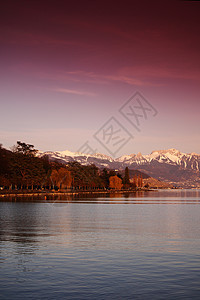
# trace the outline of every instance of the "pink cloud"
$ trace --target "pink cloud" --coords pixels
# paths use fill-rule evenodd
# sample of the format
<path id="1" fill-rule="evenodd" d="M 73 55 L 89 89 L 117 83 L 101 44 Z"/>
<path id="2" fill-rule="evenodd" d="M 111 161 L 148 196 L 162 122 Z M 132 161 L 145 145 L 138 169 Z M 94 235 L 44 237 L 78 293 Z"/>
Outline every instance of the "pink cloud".
<path id="1" fill-rule="evenodd" d="M 77 90 L 62 88 L 52 88 L 54 89 L 49 89 L 55 92 L 63 93 L 72 94 L 84 96 L 96 96 L 96 94 L 90 92 Z"/>
<path id="2" fill-rule="evenodd" d="M 120 70 L 120 73 L 124 76 L 131 76 L 135 75 L 139 78 L 168 78 L 181 79 L 185 79 L 200 80 L 200 72 L 197 70 L 192 70 L 188 67 L 186 65 L 178 67 L 180 66 L 173 67 L 165 66 L 161 67 L 153 66 L 148 66 L 130 67 L 126 67 Z"/>
<path id="3" fill-rule="evenodd" d="M 74 78 L 80 77 L 78 78 L 89 78 L 89 80 L 87 79 L 87 82 L 89 82 L 92 78 L 94 83 L 104 83 L 102 84 L 108 83 L 112 81 L 116 81 L 129 84 L 130 85 L 134 85 L 138 86 L 147 85 L 160 86 L 160 84 L 152 83 L 146 80 L 141 79 L 135 74 L 137 76 L 130 76 L 125 74 L 121 74 L 120 70 L 117 74 L 104 75 L 106 74 L 96 74 L 93 72 L 85 72 L 80 70 L 78 71 L 71 72 L 67 72 L 65 73 L 72 76 L 72 78 L 76 77 Z"/>

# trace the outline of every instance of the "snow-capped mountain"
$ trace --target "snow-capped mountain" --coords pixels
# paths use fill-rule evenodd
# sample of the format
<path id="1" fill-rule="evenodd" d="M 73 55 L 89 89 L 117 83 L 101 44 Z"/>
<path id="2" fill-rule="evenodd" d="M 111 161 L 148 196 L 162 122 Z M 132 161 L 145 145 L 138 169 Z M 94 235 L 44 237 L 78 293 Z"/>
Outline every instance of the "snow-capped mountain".
<path id="1" fill-rule="evenodd" d="M 188 153 L 190 154 L 183 153 L 173 148 L 171 149 L 154 151 L 148 155 L 142 155 L 139 152 L 137 155 L 133 154 L 128 156 L 123 156 L 115 160 L 122 163 L 123 167 L 127 166 L 131 169 L 137 169 L 148 174 L 149 175 L 163 181 L 166 181 L 178 186 L 187 187 L 200 187 L 200 155 L 195 153 Z"/>
<path id="2" fill-rule="evenodd" d="M 109 156 L 103 154 L 97 153 L 93 155 L 86 154 L 78 152 L 65 151 L 47 152 L 40 152 L 40 156 L 46 155 L 52 160 L 59 161 L 63 163 L 67 163 L 71 161 L 77 161 L 85 165 L 93 163 L 100 168 L 123 169 L 127 166 L 131 169 L 137 169 L 150 175 L 151 176 L 161 180 L 170 182 L 174 183 L 175 182 L 185 186 L 188 182 L 188 186 L 200 186 L 200 154 L 192 153 L 187 154 L 179 151 L 173 148 L 166 150 L 160 150 L 154 151 L 150 154 L 146 155 L 142 155 L 140 152 L 137 154 L 124 155 L 116 159 L 114 159 Z"/>
<path id="3" fill-rule="evenodd" d="M 195 153 L 191 153 L 189 154 L 183 153 L 173 148 L 170 148 L 172 149 L 153 151 L 151 154 L 147 155 L 143 155 L 140 153 L 136 154 L 138 155 L 133 154 L 126 156 L 122 156 L 115 160 L 121 162 L 128 165 L 136 164 L 138 165 L 149 164 L 155 161 L 161 163 L 162 163 L 181 166 L 183 169 L 187 169 L 200 170 L 200 155 Z"/>
<path id="4" fill-rule="evenodd" d="M 74 161 L 76 161 L 84 165 L 92 164 L 93 163 L 98 167 L 102 168 L 103 167 L 109 168 L 113 168 L 115 161 L 110 157 L 106 155 L 98 153 L 93 154 L 93 155 L 81 153 L 82 152 L 72 152 L 67 150 L 65 151 L 58 151 L 54 152 L 50 151 L 46 152 L 39 152 L 39 156 L 41 157 L 45 155 L 46 155 L 50 158 L 49 159 L 53 161 L 57 161 L 62 163 L 66 163 Z"/>

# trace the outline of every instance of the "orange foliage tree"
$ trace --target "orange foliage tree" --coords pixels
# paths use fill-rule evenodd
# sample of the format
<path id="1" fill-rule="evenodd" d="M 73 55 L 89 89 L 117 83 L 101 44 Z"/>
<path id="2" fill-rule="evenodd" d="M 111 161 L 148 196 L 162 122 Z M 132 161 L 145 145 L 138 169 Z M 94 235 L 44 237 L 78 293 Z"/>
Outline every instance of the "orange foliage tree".
<path id="1" fill-rule="evenodd" d="M 142 175 L 140 176 L 138 176 L 138 187 L 142 187 L 143 185 L 143 180 Z"/>
<path id="2" fill-rule="evenodd" d="M 137 175 L 139 176 L 135 175 L 133 179 L 133 185 L 136 187 L 142 187 L 143 185 L 143 180 L 142 175 Z"/>
<path id="3" fill-rule="evenodd" d="M 113 189 L 121 190 L 122 186 L 122 181 L 119 177 L 115 175 L 116 176 L 111 176 L 109 179 L 109 187 Z"/>
<path id="4" fill-rule="evenodd" d="M 66 188 L 70 188 L 71 186 L 72 181 L 71 172 L 66 169 L 67 168 L 61 167 L 60 169 L 56 170 L 54 169 L 51 174 L 51 180 L 54 186 L 56 186 L 60 189 Z"/>

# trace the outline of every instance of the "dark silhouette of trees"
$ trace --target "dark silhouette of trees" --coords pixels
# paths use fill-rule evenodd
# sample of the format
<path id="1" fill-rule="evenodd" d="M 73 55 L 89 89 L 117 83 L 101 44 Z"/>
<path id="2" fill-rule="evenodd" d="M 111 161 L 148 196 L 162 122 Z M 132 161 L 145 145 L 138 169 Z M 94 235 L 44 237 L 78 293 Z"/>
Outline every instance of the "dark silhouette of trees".
<path id="1" fill-rule="evenodd" d="M 12 151 L 19 154 L 23 154 L 29 156 L 35 156 L 38 151 L 39 150 L 34 149 L 34 145 L 23 143 L 25 142 L 17 141 L 17 145 L 13 146 L 12 150 L 14 150 Z"/>
<path id="2" fill-rule="evenodd" d="M 109 187 L 109 174 L 107 169 L 105 167 L 102 171 L 101 175 L 100 176 L 100 177 L 105 188 L 108 189 Z"/>
<path id="3" fill-rule="evenodd" d="M 0 185 L 7 188 L 14 189 L 32 189 L 41 187 L 41 183 L 45 182 L 47 178 L 47 174 L 50 168 L 50 163 L 44 158 L 42 159 L 36 156 L 37 151 L 34 146 L 29 144 L 23 143 L 18 141 L 16 146 L 12 147 L 12 152 L 1 147 L 0 148 Z"/>
<path id="4" fill-rule="evenodd" d="M 4 188 L 7 187 L 9 187 L 11 183 L 10 182 L 10 163 L 11 151 L 9 151 L 2 147 L 2 145 L 0 145 L 0 186 Z"/>
<path id="5" fill-rule="evenodd" d="M 129 188 L 130 186 L 130 181 L 129 170 L 127 166 L 125 169 L 125 174 L 123 180 L 123 184 L 125 189 Z"/>
<path id="6" fill-rule="evenodd" d="M 118 172 L 116 175 L 116 171 L 112 170 L 110 170 L 110 171 L 105 168 L 104 168 L 101 173 L 100 176 L 101 179 L 105 188 L 108 189 L 110 187 L 110 183 L 109 178 L 112 176 L 116 176 L 122 180 L 122 175 Z"/>
<path id="7" fill-rule="evenodd" d="M 34 188 L 34 186 L 39 186 L 44 180 L 46 175 L 44 167 L 44 161 L 43 161 L 38 157 L 36 157 L 37 150 L 36 149 L 35 150 L 33 145 L 27 144 L 23 142 L 17 141 L 17 145 L 13 147 L 13 153 L 10 164 L 11 172 L 11 181 L 15 186 L 20 186 L 21 189 L 26 187 L 28 189 L 29 187 Z"/>
<path id="8" fill-rule="evenodd" d="M 72 187 L 76 189 L 95 189 L 102 188 L 104 185 L 102 179 L 99 175 L 99 171 L 97 167 L 93 164 L 85 166 L 84 166 L 77 162 L 70 162 L 67 167 L 70 172 L 71 170 L 72 180 Z"/>
<path id="9" fill-rule="evenodd" d="M 9 151 L 8 151 L 2 147 L 1 143 L 0 146 L 0 175 L 8 175 L 9 163 L 8 158 L 9 154 L 8 156 Z"/>
<path id="10" fill-rule="evenodd" d="M 85 166 L 75 161 L 71 162 L 66 165 L 56 161 L 49 161 L 48 156 L 39 157 L 38 152 L 33 145 L 18 141 L 17 144 L 13 146 L 12 151 L 5 149 L 0 144 L 0 188 L 13 189 L 56 189 L 62 190 L 65 189 L 92 190 L 99 189 L 122 189 L 122 176 L 120 171 L 108 170 L 105 167 L 102 171 L 93 164 Z M 143 183 L 142 175 L 135 176 L 133 182 L 130 184 L 129 169 L 126 167 L 123 179 L 123 188 L 131 188 L 142 187 Z"/>
<path id="11" fill-rule="evenodd" d="M 127 166 L 125 169 L 124 183 L 125 184 L 130 184 L 129 170 Z"/>
<path id="12" fill-rule="evenodd" d="M 37 157 L 31 156 L 18 152 L 13 155 L 10 163 L 11 173 L 11 179 L 12 183 L 16 186 L 20 186 L 20 188 L 26 187 L 27 189 L 30 185 L 31 186 L 33 190 L 34 185 L 40 185 L 41 183 L 45 178 L 46 173 L 43 167 L 43 163 L 41 159 Z"/>

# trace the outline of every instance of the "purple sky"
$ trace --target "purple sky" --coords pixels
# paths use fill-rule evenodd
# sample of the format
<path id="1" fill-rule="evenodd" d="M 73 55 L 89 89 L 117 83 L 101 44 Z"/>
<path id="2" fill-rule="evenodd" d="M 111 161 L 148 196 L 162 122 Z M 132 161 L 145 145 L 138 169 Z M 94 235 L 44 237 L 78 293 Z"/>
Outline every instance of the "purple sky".
<path id="1" fill-rule="evenodd" d="M 200 3 L 195 1 L 137 1 L 121 1 L 121 3 L 114 1 L 72 1 L 43 1 L 6 1 L 0 6 L 0 100 L 1 104 L 0 115 L 0 142 L 9 149 L 18 140 L 33 144 L 39 150 L 67 150 L 76 151 L 88 140 L 91 146 L 101 153 L 110 154 L 93 136 L 110 117 L 114 116 L 134 137 L 117 152 L 116 156 L 140 152 L 146 154 L 159 149 L 176 148 L 184 152 L 193 152 L 200 153 L 200 143 L 199 136 L 200 120 L 199 116 L 200 108 Z M 159 113 L 154 117 L 150 116 L 142 122 L 140 133 L 119 113 L 120 107 L 138 90 Z"/>

